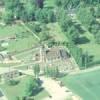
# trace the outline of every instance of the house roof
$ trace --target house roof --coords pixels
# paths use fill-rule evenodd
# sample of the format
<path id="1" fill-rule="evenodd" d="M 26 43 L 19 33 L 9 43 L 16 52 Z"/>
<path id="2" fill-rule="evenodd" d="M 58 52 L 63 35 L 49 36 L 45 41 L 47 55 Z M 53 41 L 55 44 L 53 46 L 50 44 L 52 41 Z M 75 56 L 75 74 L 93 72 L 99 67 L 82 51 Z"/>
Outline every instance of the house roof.
<path id="1" fill-rule="evenodd" d="M 67 52 L 63 49 L 61 49 L 57 47 L 54 47 L 48 50 L 46 50 L 46 57 L 49 61 L 49 59 L 53 60 L 51 59 L 57 59 L 61 58 L 62 59 L 66 59 L 67 57 Z"/>
<path id="2" fill-rule="evenodd" d="M 15 69 L 5 68 L 0 68 L 0 75 L 6 73 L 8 73 L 10 71 L 17 71 Z"/>

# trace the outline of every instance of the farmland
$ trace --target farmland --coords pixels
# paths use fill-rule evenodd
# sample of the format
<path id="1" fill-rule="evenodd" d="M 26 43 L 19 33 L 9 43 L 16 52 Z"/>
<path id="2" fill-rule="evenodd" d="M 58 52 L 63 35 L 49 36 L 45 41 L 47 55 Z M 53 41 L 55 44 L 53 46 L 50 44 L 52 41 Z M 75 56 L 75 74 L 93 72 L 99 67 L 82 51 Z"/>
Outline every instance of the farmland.
<path id="1" fill-rule="evenodd" d="M 66 86 L 70 88 L 73 92 L 77 94 L 82 98 L 84 99 L 82 100 L 99 100 L 100 97 L 99 92 L 100 94 L 100 88 L 99 84 L 100 86 L 100 81 L 99 77 L 96 77 L 100 75 L 100 70 L 96 70 L 96 71 L 89 72 L 75 75 L 71 75 L 61 78 L 61 80 L 64 84 Z"/>

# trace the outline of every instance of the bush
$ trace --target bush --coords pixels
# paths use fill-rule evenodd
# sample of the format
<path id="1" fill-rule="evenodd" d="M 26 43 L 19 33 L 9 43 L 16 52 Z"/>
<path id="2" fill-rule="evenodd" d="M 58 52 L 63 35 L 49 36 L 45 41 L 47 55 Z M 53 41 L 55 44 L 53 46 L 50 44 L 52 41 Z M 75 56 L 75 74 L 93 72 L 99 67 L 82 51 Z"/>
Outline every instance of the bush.
<path id="1" fill-rule="evenodd" d="M 42 28 L 41 30 L 40 24 L 37 24 L 33 25 L 33 31 L 37 33 L 41 32 Z"/>
<path id="2" fill-rule="evenodd" d="M 16 85 L 20 82 L 18 80 L 10 79 L 12 80 L 7 80 L 6 83 L 7 85 L 12 86 Z"/>

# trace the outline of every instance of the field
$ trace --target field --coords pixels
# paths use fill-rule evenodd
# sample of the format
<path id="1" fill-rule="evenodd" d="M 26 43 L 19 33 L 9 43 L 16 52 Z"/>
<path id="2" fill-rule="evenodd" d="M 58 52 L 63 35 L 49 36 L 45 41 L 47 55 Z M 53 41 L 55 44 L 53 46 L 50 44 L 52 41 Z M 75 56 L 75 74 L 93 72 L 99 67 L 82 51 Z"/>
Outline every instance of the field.
<path id="1" fill-rule="evenodd" d="M 23 26 L 19 24 L 15 24 L 11 26 L 12 25 L 10 25 L 2 27 L 4 26 L 0 26 L 0 39 L 2 39 L 6 40 L 7 37 L 11 37 L 16 35 L 14 34 L 20 34 L 25 33 L 23 34 L 28 34 L 30 35 L 24 38 L 19 38 L 16 40 L 12 40 L 8 41 L 8 45 L 9 44 L 7 48 L 7 49 L 9 52 L 20 51 L 22 50 L 31 48 L 33 45 L 37 43 L 37 39 L 33 36 L 32 35 L 31 33 L 27 31 L 27 29 Z"/>
<path id="2" fill-rule="evenodd" d="M 61 79 L 65 86 L 69 87 L 73 92 L 77 94 L 84 100 L 100 100 L 100 77 L 99 79 L 100 74 L 100 70 L 96 70 L 96 71 L 84 73 L 82 74 L 73 75 L 64 77 L 62 78 Z"/>

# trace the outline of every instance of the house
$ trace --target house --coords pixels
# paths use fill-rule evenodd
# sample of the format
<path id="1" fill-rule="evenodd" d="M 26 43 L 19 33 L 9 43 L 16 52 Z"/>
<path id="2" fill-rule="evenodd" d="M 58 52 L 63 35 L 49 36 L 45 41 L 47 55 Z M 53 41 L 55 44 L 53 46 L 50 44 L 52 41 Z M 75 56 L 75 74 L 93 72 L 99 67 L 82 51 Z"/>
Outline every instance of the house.
<path id="1" fill-rule="evenodd" d="M 12 69 L 8 68 L 2 68 L 2 72 L 0 72 L 0 75 L 1 79 L 5 80 L 17 77 L 21 75 L 19 71 L 17 70 Z"/>
<path id="2" fill-rule="evenodd" d="M 1 53 L 0 51 L 0 62 L 7 60 L 13 60 L 12 56 L 6 51 L 2 51 Z"/>
<path id="3" fill-rule="evenodd" d="M 53 47 L 44 51 L 44 59 L 47 63 L 49 61 L 62 60 L 68 60 L 66 59 L 70 57 L 69 56 L 66 50 L 63 49 L 58 47 Z"/>

